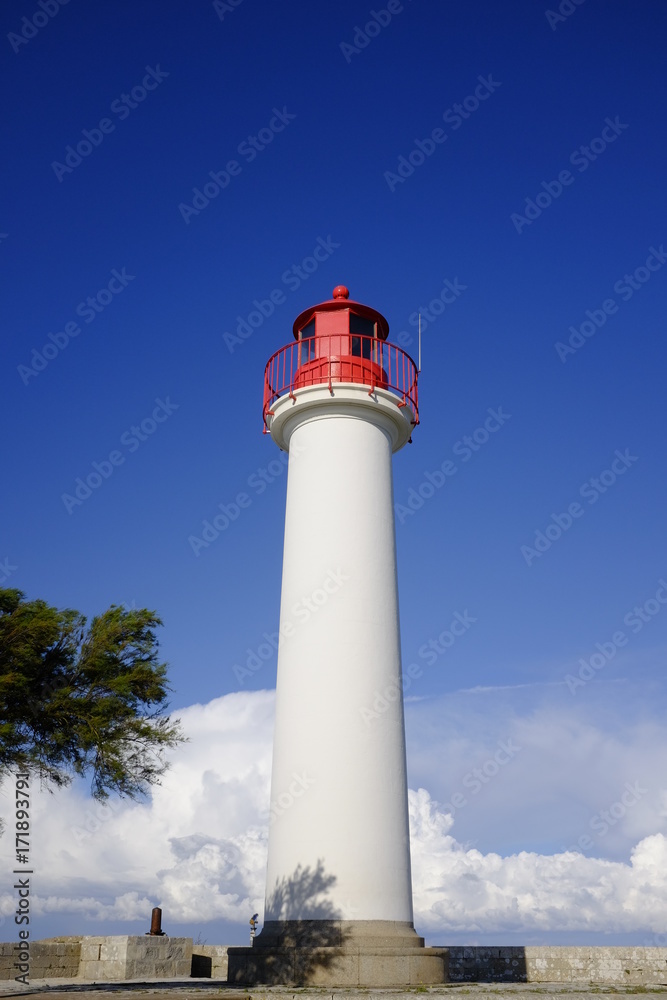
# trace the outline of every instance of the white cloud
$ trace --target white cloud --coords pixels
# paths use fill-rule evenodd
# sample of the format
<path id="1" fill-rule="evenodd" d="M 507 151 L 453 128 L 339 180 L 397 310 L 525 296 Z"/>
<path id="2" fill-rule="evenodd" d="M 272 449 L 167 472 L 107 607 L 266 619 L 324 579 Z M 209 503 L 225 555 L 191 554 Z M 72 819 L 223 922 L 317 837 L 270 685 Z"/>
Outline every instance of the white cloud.
<path id="1" fill-rule="evenodd" d="M 509 702 L 453 697 L 412 702 L 407 711 L 412 778 L 425 787 L 410 793 L 415 920 L 419 930 L 444 944 L 448 934 L 523 931 L 660 931 L 667 920 L 667 794 L 664 776 L 666 737 L 652 721 L 626 723 L 606 715 L 596 720 L 569 705 L 549 704 L 520 711 Z M 79 784 L 52 796 L 33 788 L 34 910 L 45 933 L 57 933 L 59 914 L 79 914 L 82 930 L 101 931 L 108 921 L 148 920 L 152 906 L 161 904 L 171 925 L 224 920 L 246 925 L 249 913 L 262 910 L 267 837 L 274 692 L 237 692 L 178 712 L 192 741 L 175 754 L 173 766 L 149 802 L 97 807 Z M 0 856 L 13 868 L 11 825 L 0 842 Z M 559 851 L 581 836 L 589 836 L 592 844 L 579 854 Z M 11 891 L 0 896 L 0 912 L 9 918 L 16 905 Z M 445 806 L 457 790 L 467 803 L 461 808 Z M 638 790 L 622 806 L 621 795 L 628 784 Z M 13 790 L 9 781 L 4 787 L 6 817 Z M 618 802 L 605 834 L 603 814 Z M 525 850 L 535 842 L 558 845 Z M 486 780 L 475 779 L 475 767 Z"/>
<path id="2" fill-rule="evenodd" d="M 538 701 L 491 695 L 474 699 L 457 694 L 406 707 L 410 785 L 425 787 L 455 819 L 456 839 L 470 845 L 509 854 L 527 847 L 550 855 L 574 846 L 590 856 L 600 856 L 612 860 L 629 859 L 632 847 L 645 836 L 657 832 L 667 833 L 666 809 L 667 735 L 661 720 L 632 712 L 623 698 L 617 703 L 598 697 L 587 704 L 575 703 L 571 697 Z M 494 761 L 499 748 L 506 742 L 521 749 L 510 758 L 498 767 Z M 630 797 L 625 786 L 639 783 L 640 795 Z M 602 816 L 611 809 L 615 813 L 606 822 Z M 630 803 L 620 810 L 617 804 L 624 798 Z M 466 805 L 457 808 L 463 796 Z"/>
<path id="3" fill-rule="evenodd" d="M 418 926 L 432 935 L 450 931 L 546 930 L 661 931 L 667 912 L 667 838 L 661 833 L 645 838 L 634 848 L 629 864 L 568 853 L 549 856 L 523 852 L 508 857 L 466 849 L 451 836 L 452 818 L 441 813 L 424 788 L 411 795 L 411 819 L 415 916 Z"/>

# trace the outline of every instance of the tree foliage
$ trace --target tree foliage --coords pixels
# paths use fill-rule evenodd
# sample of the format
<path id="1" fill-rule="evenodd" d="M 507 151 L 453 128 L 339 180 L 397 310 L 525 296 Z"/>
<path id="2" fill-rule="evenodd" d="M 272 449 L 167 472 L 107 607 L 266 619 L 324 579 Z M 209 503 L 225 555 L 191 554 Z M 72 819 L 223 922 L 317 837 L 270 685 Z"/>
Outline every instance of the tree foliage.
<path id="1" fill-rule="evenodd" d="M 61 787 L 70 783 L 74 776 L 90 776 L 93 797 L 104 800 L 112 791 L 135 799 L 157 783 L 167 767 L 163 752 L 184 741 L 179 722 L 167 717 L 167 665 L 159 661 L 155 629 L 162 624 L 155 612 L 113 606 L 89 623 L 77 610 L 59 610 L 40 600 L 26 601 L 24 593 L 15 589 L 0 589 L 0 778 L 19 770 L 38 775 L 48 787 Z"/>

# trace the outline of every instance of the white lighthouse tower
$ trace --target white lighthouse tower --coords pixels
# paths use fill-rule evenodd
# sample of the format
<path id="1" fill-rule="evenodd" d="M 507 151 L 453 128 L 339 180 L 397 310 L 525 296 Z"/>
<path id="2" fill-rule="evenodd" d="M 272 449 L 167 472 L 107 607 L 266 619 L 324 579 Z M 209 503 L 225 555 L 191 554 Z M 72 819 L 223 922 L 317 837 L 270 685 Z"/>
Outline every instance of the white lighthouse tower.
<path id="1" fill-rule="evenodd" d="M 443 951 L 424 948 L 413 921 L 391 455 L 407 443 L 418 420 L 417 369 L 409 355 L 387 342 L 388 322 L 376 310 L 349 300 L 348 288 L 337 286 L 332 299 L 303 311 L 294 322 L 294 342 L 276 352 L 265 367 L 264 426 L 278 446 L 289 454 L 268 857 L 264 927 L 251 948 L 229 949 L 229 980 L 237 982 L 375 986 L 443 982 Z"/>

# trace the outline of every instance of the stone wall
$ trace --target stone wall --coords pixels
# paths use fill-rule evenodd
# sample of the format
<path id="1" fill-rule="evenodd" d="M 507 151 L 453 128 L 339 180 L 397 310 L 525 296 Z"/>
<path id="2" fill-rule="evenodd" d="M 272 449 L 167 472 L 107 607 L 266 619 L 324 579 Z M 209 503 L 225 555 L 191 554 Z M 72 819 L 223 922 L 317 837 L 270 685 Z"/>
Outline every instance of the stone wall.
<path id="1" fill-rule="evenodd" d="M 30 979 L 53 978 L 73 978 L 78 976 L 82 937 L 58 937 L 31 942 L 29 946 L 30 958 Z M 0 944 L 0 980 L 14 979 L 19 972 L 13 965 L 17 961 L 16 942 Z"/>
<path id="2" fill-rule="evenodd" d="M 594 983 L 616 985 L 634 985 L 667 984 L 667 948 L 649 947 L 568 947 L 529 946 L 525 947 L 449 947 L 449 981 L 454 982 L 497 982 Z"/>
<path id="3" fill-rule="evenodd" d="M 525 947 L 448 947 L 449 982 L 483 982 L 582 983 L 640 986 L 667 984 L 667 948 L 649 947 L 566 947 L 529 946 Z M 227 980 L 227 947 L 222 945 L 193 945 L 190 938 L 151 937 L 142 936 L 59 937 L 30 942 L 30 967 L 29 980 L 69 978 L 103 981 L 181 977 L 194 977 Z M 15 979 L 16 942 L 0 944 L 0 980 Z"/>
<path id="4" fill-rule="evenodd" d="M 107 936 L 61 937 L 29 942 L 29 980 L 68 978 L 82 978 L 95 981 L 107 981 L 149 978 L 191 977 L 193 939 L 143 935 L 139 936 Z M 16 942 L 0 944 L 0 979 L 14 979 L 20 971 L 14 967 L 17 960 Z M 217 953 L 210 964 L 218 973 L 226 959 L 226 947 L 223 958 Z M 212 957 L 216 946 L 209 946 Z"/>
<path id="5" fill-rule="evenodd" d="M 206 945 L 194 944 L 192 958 L 192 977 L 217 979 L 227 981 L 228 962 L 228 946 L 220 945 Z"/>

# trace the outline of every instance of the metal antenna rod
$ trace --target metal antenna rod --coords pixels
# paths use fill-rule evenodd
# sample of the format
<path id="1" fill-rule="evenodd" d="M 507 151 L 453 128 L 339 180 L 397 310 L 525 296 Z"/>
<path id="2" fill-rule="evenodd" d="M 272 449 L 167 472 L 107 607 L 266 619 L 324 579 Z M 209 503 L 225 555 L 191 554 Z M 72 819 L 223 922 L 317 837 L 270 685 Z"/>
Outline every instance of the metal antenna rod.
<path id="1" fill-rule="evenodd" d="M 421 315 L 419 312 L 419 323 L 418 346 L 418 372 L 421 372 L 421 343 L 422 345 L 421 336 Z"/>

